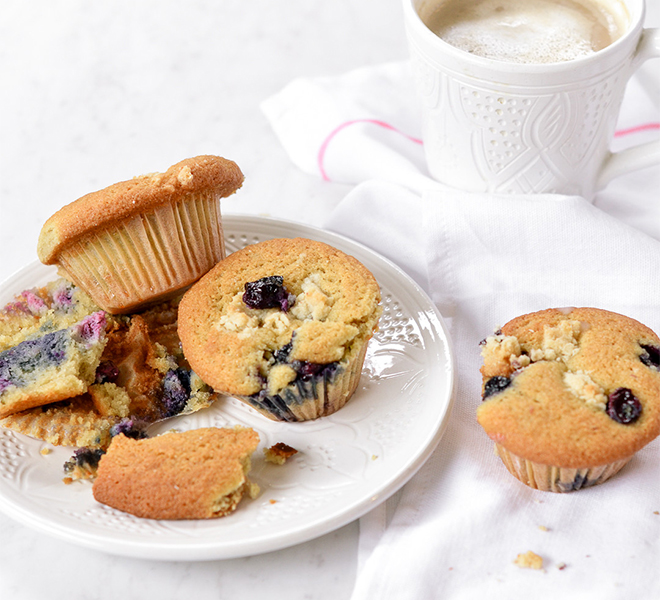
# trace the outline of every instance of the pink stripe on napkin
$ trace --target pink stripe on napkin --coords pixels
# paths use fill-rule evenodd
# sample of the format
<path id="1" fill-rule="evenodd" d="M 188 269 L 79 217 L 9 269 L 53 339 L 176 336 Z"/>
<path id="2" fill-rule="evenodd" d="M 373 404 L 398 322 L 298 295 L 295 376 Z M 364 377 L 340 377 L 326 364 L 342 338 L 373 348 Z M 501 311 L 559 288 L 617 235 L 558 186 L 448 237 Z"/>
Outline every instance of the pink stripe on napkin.
<path id="1" fill-rule="evenodd" d="M 424 142 L 420 139 L 406 134 L 390 124 L 381 120 L 364 118 L 366 119 L 356 119 L 347 121 L 341 124 L 331 131 L 320 146 L 317 158 L 318 165 L 321 176 L 324 181 L 330 181 L 324 166 L 324 158 L 328 146 L 333 139 L 339 132 L 352 125 L 365 123 L 375 125 L 400 134 L 411 141 L 417 144 L 421 144 Z"/>
<path id="2" fill-rule="evenodd" d="M 417 144 L 423 144 L 423 140 L 407 134 L 398 129 L 392 125 L 382 120 L 365 118 L 351 120 L 344 122 L 331 131 L 322 143 L 319 149 L 317 157 L 318 166 L 321 176 L 324 181 L 330 181 L 324 165 L 325 153 L 330 143 L 338 133 L 352 125 L 359 124 L 371 124 L 400 134 L 409 140 Z M 617 130 L 613 136 L 620 137 L 627 135 L 644 131 L 660 129 L 660 123 L 656 122 L 652 122 L 625 129 Z"/>
<path id="3" fill-rule="evenodd" d="M 649 123 L 621 130 L 615 131 L 615 137 L 620 137 L 626 135 L 643 131 L 654 130 L 660 129 L 660 123 L 654 122 Z"/>

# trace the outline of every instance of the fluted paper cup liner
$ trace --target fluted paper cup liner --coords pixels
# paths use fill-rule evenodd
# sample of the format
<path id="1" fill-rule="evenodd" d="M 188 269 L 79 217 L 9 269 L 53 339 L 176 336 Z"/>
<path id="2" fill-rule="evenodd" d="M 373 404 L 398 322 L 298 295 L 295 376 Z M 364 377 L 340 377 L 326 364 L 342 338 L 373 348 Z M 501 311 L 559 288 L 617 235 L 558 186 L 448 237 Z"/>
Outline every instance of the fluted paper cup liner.
<path id="1" fill-rule="evenodd" d="M 322 373 L 306 379 L 299 378 L 275 396 L 256 395 L 252 396 L 236 396 L 270 419 L 280 421 L 306 421 L 329 415 L 341 409 L 352 396 L 358 386 L 367 349 L 367 341 L 365 341 L 359 351 L 353 353 L 347 360 L 336 363 L 336 369 L 329 369 Z"/>
<path id="2" fill-rule="evenodd" d="M 535 489 L 560 493 L 574 491 L 602 483 L 614 475 L 631 460 L 632 456 L 606 465 L 584 468 L 565 468 L 546 465 L 527 460 L 508 451 L 502 445 L 496 444 L 496 452 L 508 470 L 512 474 L 523 483 Z"/>
<path id="3" fill-rule="evenodd" d="M 162 301 L 183 292 L 225 256 L 219 200 L 214 192 L 199 192 L 191 195 L 183 201 L 164 205 L 152 211 L 125 220 L 108 229 L 92 233 L 63 250 L 60 256 L 60 264 L 70 279 L 77 285 L 86 290 L 97 304 L 109 313 L 127 313 L 151 304 Z"/>

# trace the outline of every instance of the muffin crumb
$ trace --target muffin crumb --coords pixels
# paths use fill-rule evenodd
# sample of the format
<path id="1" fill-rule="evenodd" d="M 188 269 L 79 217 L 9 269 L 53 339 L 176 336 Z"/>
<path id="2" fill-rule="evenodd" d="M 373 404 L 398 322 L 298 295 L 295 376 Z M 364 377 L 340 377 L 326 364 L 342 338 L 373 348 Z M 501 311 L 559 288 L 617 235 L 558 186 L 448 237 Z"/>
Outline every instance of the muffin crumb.
<path id="1" fill-rule="evenodd" d="M 291 457 L 298 453 L 296 449 L 284 443 L 280 442 L 270 447 L 263 450 L 266 461 L 280 465 L 282 465 Z"/>
<path id="2" fill-rule="evenodd" d="M 537 570 L 541 570 L 543 567 L 543 558 L 531 551 L 524 553 L 518 554 L 514 562 L 518 567 L 523 568 L 529 568 Z"/>
<path id="3" fill-rule="evenodd" d="M 177 175 L 177 179 L 183 186 L 187 185 L 193 180 L 193 175 L 191 169 L 189 165 L 184 165 L 186 166 L 182 167 Z"/>
<path id="4" fill-rule="evenodd" d="M 543 331 L 543 339 L 541 348 L 533 350 L 531 354 L 532 361 L 545 360 L 556 360 L 565 362 L 577 353 L 578 349 L 578 339 L 582 328 L 580 322 L 575 320 L 567 320 L 559 322 L 556 326 L 546 325 Z"/>
<path id="5" fill-rule="evenodd" d="M 605 411 L 607 403 L 607 397 L 603 390 L 588 374 L 580 370 L 576 372 L 568 372 L 564 373 L 564 382 L 571 391 L 573 393 L 582 400 L 589 406 Z"/>

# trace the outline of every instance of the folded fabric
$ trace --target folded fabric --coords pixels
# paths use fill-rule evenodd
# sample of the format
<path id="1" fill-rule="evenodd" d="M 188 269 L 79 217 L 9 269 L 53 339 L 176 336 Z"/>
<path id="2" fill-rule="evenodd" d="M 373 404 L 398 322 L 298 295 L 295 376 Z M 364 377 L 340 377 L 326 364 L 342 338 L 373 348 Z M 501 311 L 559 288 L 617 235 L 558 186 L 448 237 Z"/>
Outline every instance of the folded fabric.
<path id="1" fill-rule="evenodd" d="M 418 193 L 427 188 L 444 189 L 441 185 L 431 179 L 426 168 L 421 137 L 421 116 L 408 63 L 404 61 L 358 69 L 340 77 L 324 77 L 294 80 L 280 92 L 263 103 L 262 109 L 293 163 L 305 172 L 319 176 L 328 181 L 355 185 L 371 180 L 396 183 Z M 657 217 L 660 183 L 660 169 L 647 168 L 616 179 L 597 195 L 593 203 L 606 212 L 660 239 L 660 221 Z M 616 151 L 632 145 L 660 139 L 660 105 L 658 98 L 660 79 L 652 60 L 628 84 L 612 149 Z"/>
<path id="2" fill-rule="evenodd" d="M 660 210 L 657 169 L 648 169 L 617 179 L 591 203 L 579 197 L 554 195 L 498 196 L 449 190 L 428 178 L 419 137 L 419 116 L 406 63 L 363 69 L 339 78 L 299 79 L 262 107 L 296 166 L 327 179 L 356 185 L 329 217 L 324 226 L 362 242 L 400 265 L 429 293 L 449 326 L 454 345 L 457 380 L 455 403 L 446 432 L 436 451 L 400 493 L 361 519 L 358 574 L 353 599 L 516 598 L 532 593 L 535 598 L 660 598 L 660 439 L 646 446 L 621 473 L 604 484 L 569 494 L 544 493 L 528 488 L 510 476 L 493 452 L 492 444 L 474 418 L 481 390 L 479 341 L 514 316 L 548 307 L 593 306 L 627 314 L 660 333 Z M 619 146 L 658 134 L 659 109 L 639 85 L 634 96 L 626 96 L 621 122 L 636 132 L 616 139 Z M 531 550 L 543 558 L 544 570 L 522 569 L 513 563 L 517 555 Z"/>

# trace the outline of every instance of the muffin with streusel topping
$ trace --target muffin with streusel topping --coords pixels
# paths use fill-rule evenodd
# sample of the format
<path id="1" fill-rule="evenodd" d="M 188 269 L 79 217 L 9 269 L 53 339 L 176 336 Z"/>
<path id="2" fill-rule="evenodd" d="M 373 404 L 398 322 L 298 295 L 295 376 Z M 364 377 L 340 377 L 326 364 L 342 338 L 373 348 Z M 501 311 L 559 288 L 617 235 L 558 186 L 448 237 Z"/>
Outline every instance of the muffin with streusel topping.
<path id="1" fill-rule="evenodd" d="M 509 471 L 525 484 L 544 491 L 567 492 L 603 482 L 621 469 L 635 453 L 660 434 L 660 339 L 652 330 L 635 320 L 619 314 L 595 308 L 546 309 L 515 318 L 482 342 L 483 401 L 477 411 L 478 421 L 496 444 L 497 453 Z"/>
<path id="2" fill-rule="evenodd" d="M 358 385 L 368 343 L 376 328 L 381 311 L 379 286 L 372 274 L 356 259 L 326 244 L 302 238 L 270 240 L 251 245 L 230 255 L 218 264 L 186 293 L 180 305 L 178 331 L 185 355 L 196 373 L 216 391 L 237 397 L 271 419 L 285 421 L 303 421 L 329 415 L 345 405 Z"/>

